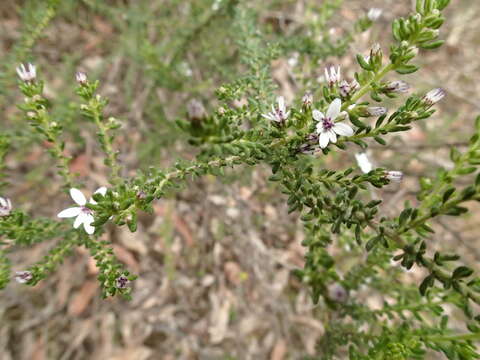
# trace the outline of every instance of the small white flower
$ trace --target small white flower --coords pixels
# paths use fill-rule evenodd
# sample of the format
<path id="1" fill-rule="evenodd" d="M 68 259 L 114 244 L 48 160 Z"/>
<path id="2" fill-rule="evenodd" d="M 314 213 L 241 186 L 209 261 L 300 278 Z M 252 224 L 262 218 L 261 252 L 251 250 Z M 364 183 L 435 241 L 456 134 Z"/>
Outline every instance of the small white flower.
<path id="1" fill-rule="evenodd" d="M 337 134 L 345 136 L 352 136 L 354 133 L 353 129 L 348 125 L 343 123 L 335 123 L 335 119 L 341 115 L 341 100 L 337 98 L 330 104 L 328 109 L 326 115 L 318 110 L 313 110 L 312 116 L 318 122 L 316 127 L 316 131 L 319 135 L 319 144 L 321 148 L 326 148 L 329 142 L 336 143 L 337 139 Z"/>
<path id="2" fill-rule="evenodd" d="M 373 166 L 368 157 L 366 153 L 362 152 L 364 153 L 356 153 L 355 156 L 357 163 L 363 173 L 367 173 L 371 171 L 373 168 Z"/>
<path id="3" fill-rule="evenodd" d="M 368 11 L 367 15 L 368 19 L 373 22 L 377 20 L 378 20 L 381 15 L 383 11 L 382 9 L 378 8 L 372 8 Z"/>
<path id="4" fill-rule="evenodd" d="M 348 293 L 346 289 L 341 285 L 337 283 L 332 283 L 334 284 L 329 285 L 327 289 L 328 291 L 328 295 L 329 299 L 339 303 L 345 303 L 348 299 Z"/>
<path id="5" fill-rule="evenodd" d="M 82 72 L 77 72 L 75 75 L 76 81 L 81 85 L 83 85 L 87 83 L 87 77 L 86 73 Z"/>
<path id="6" fill-rule="evenodd" d="M 16 68 L 16 71 L 18 75 L 22 81 L 29 82 L 35 80 L 36 76 L 36 70 L 35 66 L 30 63 L 26 63 L 28 64 L 19 64 L 21 65 Z"/>
<path id="7" fill-rule="evenodd" d="M 12 205 L 10 199 L 6 198 L 0 197 L 0 217 L 7 216 L 11 213 L 12 207 Z"/>
<path id="8" fill-rule="evenodd" d="M 33 278 L 32 273 L 29 271 L 17 271 L 15 275 L 15 280 L 19 283 L 25 283 L 29 281 Z"/>
<path id="9" fill-rule="evenodd" d="M 309 91 L 307 91 L 302 98 L 302 103 L 304 107 L 310 107 L 312 105 L 313 101 L 313 96 L 311 92 Z"/>
<path id="10" fill-rule="evenodd" d="M 342 97 L 346 97 L 350 94 L 351 90 L 351 86 L 350 85 L 346 80 L 342 80 L 339 86 L 339 90 L 340 94 Z"/>
<path id="11" fill-rule="evenodd" d="M 425 104 L 431 106 L 438 102 L 444 98 L 446 94 L 445 90 L 444 90 L 440 88 L 437 88 L 430 91 L 423 97 L 423 102 L 424 100 Z"/>
<path id="12" fill-rule="evenodd" d="M 299 56 L 300 55 L 298 52 L 294 52 L 291 57 L 287 60 L 289 66 L 293 68 L 298 64 Z"/>
<path id="13" fill-rule="evenodd" d="M 387 111 L 388 110 L 384 107 L 368 107 L 367 109 L 367 113 L 371 116 L 378 117 L 385 114 Z"/>
<path id="14" fill-rule="evenodd" d="M 278 97 L 277 98 L 277 106 L 276 108 L 273 104 L 272 106 L 272 110 L 271 112 L 266 114 L 262 114 L 263 117 L 270 120 L 278 123 L 282 123 L 286 121 L 290 115 L 290 111 L 286 111 L 285 101 L 283 97 L 284 96 L 280 96 Z"/>
<path id="15" fill-rule="evenodd" d="M 392 81 L 388 83 L 387 84 L 385 88 L 388 92 L 401 93 L 407 93 L 410 88 L 409 84 L 401 80 L 397 80 L 399 81 Z"/>
<path id="16" fill-rule="evenodd" d="M 329 68 L 325 68 L 325 78 L 331 88 L 334 84 L 335 84 L 339 82 L 341 78 L 341 73 L 340 66 L 339 66 L 335 69 L 334 65 Z"/>
<path id="17" fill-rule="evenodd" d="M 116 287 L 119 289 L 125 289 L 128 285 L 130 282 L 126 276 L 124 275 L 120 275 L 116 280 Z"/>
<path id="18" fill-rule="evenodd" d="M 79 190 L 75 188 L 70 189 L 70 194 L 75 203 L 80 206 L 68 208 L 60 212 L 57 216 L 60 218 L 71 218 L 76 217 L 73 226 L 75 229 L 83 224 L 84 230 L 90 235 L 94 233 L 95 229 L 91 224 L 94 220 L 93 211 L 85 206 L 87 201 L 83 193 Z M 101 187 L 94 192 L 99 193 L 104 196 L 106 194 L 107 188 L 105 187 Z M 96 201 L 91 198 L 89 202 L 92 204 L 96 204 Z"/>
<path id="19" fill-rule="evenodd" d="M 401 181 L 403 177 L 403 173 L 399 171 L 387 171 L 385 176 L 386 176 L 387 179 L 391 181 L 399 182 Z"/>

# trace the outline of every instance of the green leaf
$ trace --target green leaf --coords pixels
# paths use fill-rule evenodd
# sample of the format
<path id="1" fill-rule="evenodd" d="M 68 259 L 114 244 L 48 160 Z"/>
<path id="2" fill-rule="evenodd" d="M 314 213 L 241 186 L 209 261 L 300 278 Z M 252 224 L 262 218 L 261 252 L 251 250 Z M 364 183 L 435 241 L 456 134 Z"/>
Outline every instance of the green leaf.
<path id="1" fill-rule="evenodd" d="M 376 137 L 375 135 L 374 140 L 380 144 L 385 146 L 387 144 L 385 140 L 377 136 Z"/>
<path id="2" fill-rule="evenodd" d="M 443 45 L 445 41 L 443 40 L 439 40 L 428 43 L 424 43 L 420 44 L 419 45 L 420 48 L 429 50 L 438 48 Z"/>
<path id="3" fill-rule="evenodd" d="M 433 286 L 435 279 L 434 275 L 432 274 L 431 274 L 424 279 L 419 287 L 420 294 L 423 296 L 425 295 L 428 288 Z"/>
<path id="4" fill-rule="evenodd" d="M 373 70 L 371 66 L 365 59 L 363 55 L 359 54 L 357 54 L 356 57 L 357 61 L 359 64 L 364 70 L 371 71 Z"/>
<path id="5" fill-rule="evenodd" d="M 468 277 L 473 274 L 474 271 L 471 269 L 465 266 L 458 266 L 454 271 L 452 277 L 454 279 L 458 279 Z"/>
<path id="6" fill-rule="evenodd" d="M 395 69 L 397 73 L 402 74 L 408 74 L 416 72 L 419 68 L 418 66 L 412 65 L 400 65 L 402 66 L 398 67 Z"/>

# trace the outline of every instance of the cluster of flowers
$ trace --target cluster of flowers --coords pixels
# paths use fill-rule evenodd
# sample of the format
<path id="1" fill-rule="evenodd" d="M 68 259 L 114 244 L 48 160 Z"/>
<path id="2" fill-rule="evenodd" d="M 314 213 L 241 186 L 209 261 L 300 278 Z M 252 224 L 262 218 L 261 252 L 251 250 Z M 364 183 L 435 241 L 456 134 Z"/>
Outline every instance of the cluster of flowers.
<path id="1" fill-rule="evenodd" d="M 91 225 L 94 221 L 93 211 L 87 206 L 87 200 L 84 194 L 79 190 L 75 188 L 70 188 L 70 195 L 77 206 L 69 207 L 56 215 L 60 218 L 75 218 L 72 226 L 76 229 L 83 225 L 84 230 L 89 236 L 95 233 L 95 227 Z M 20 79 L 26 83 L 33 83 L 36 79 L 37 73 L 35 65 L 29 63 L 22 64 L 15 69 Z M 0 217 L 11 215 L 12 208 L 11 199 L 0 197 Z M 33 279 L 33 274 L 29 271 L 17 271 L 15 275 L 16 281 L 20 283 L 26 283 Z M 130 282 L 126 276 L 122 275 L 116 279 L 116 287 L 120 289 L 126 288 Z M 81 85 L 87 83 L 87 77 L 85 73 L 81 72 L 76 72 L 75 77 L 76 81 Z M 93 193 L 105 196 L 107 189 L 106 187 L 100 187 Z M 97 202 L 91 197 L 88 202 L 93 205 Z"/>
<path id="2" fill-rule="evenodd" d="M 316 122 L 314 138 L 318 138 L 319 147 L 323 149 L 327 147 L 329 143 L 336 143 L 338 136 L 354 136 L 355 130 L 342 120 L 349 120 L 349 112 L 355 108 L 355 104 L 348 106 L 347 111 L 342 111 L 342 99 L 346 98 L 359 89 L 360 85 L 355 79 L 349 83 L 341 78 L 341 68 L 332 66 L 325 70 L 325 80 L 330 88 L 338 86 L 340 97 L 335 98 L 329 105 L 325 114 L 316 108 L 311 111 L 312 117 Z M 70 207 L 57 214 L 58 218 L 75 218 L 72 226 L 76 229 L 83 225 L 84 231 L 90 235 L 94 234 L 95 228 L 92 224 L 94 220 L 94 213 L 87 205 L 97 203 L 91 197 L 88 203 L 83 193 L 76 188 L 72 188 L 69 193 L 77 206 Z M 287 109 L 284 97 L 278 96 L 276 105 L 272 105 L 272 111 L 262 116 L 278 125 L 284 125 L 291 113 Z M 26 83 L 31 83 L 35 81 L 37 76 L 36 67 L 31 63 L 21 65 L 15 69 L 20 79 Z M 433 89 L 423 97 L 424 104 L 431 106 L 441 100 L 445 95 L 445 91 L 441 89 Z M 409 91 L 409 85 L 402 81 L 392 81 L 385 85 L 384 90 L 390 92 L 403 93 Z M 374 169 L 372 164 L 365 153 L 357 153 L 355 157 L 362 172 L 367 173 Z M 0 216 L 9 216 L 12 210 L 12 205 L 9 199 L 0 197 Z M 364 116 L 380 116 L 386 113 L 387 109 L 383 107 L 367 107 Z M 33 279 L 30 271 L 18 271 L 16 275 L 16 280 L 21 283 L 25 283 Z M 399 171 L 387 171 L 385 174 L 386 178 L 392 181 L 400 181 L 404 175 Z M 313 95 L 308 91 L 302 98 L 304 108 L 310 108 L 313 103 Z M 382 11 L 378 9 L 371 9 L 368 14 L 368 18 L 372 21 L 377 20 Z M 77 82 L 81 85 L 87 83 L 87 77 L 85 73 L 77 72 L 75 76 Z M 116 281 L 117 288 L 125 288 L 129 282 L 127 278 L 122 275 Z M 107 187 L 101 187 L 93 193 L 105 196 Z"/>
<path id="3" fill-rule="evenodd" d="M 355 132 L 351 126 L 341 121 L 350 119 L 349 112 L 355 108 L 356 104 L 349 105 L 346 110 L 342 111 L 342 98 L 346 98 L 359 89 L 360 86 L 356 79 L 349 82 L 341 79 L 341 71 L 340 66 L 332 66 L 325 69 L 325 80 L 329 88 L 338 87 L 339 93 L 341 98 L 336 98 L 329 104 L 326 113 L 314 108 L 311 113 L 313 118 L 316 122 L 315 133 L 310 136 L 311 139 L 318 139 L 319 148 L 323 149 L 327 147 L 329 143 L 336 143 L 338 136 L 353 136 Z M 278 96 L 276 105 L 272 105 L 272 111 L 266 114 L 262 114 L 263 117 L 271 121 L 277 125 L 284 125 L 288 119 L 291 111 L 287 109 L 284 97 Z M 397 80 L 384 84 L 383 90 L 388 93 L 406 93 L 411 88 L 405 81 Z M 438 102 L 445 96 L 445 90 L 438 88 L 428 92 L 422 99 L 426 106 L 431 106 Z M 358 164 L 363 173 L 368 173 L 374 168 L 365 153 L 357 153 L 355 156 Z M 386 107 L 370 106 L 361 112 L 363 116 L 371 116 L 378 117 L 387 113 Z M 385 173 L 388 180 L 395 181 L 401 181 L 403 177 L 403 173 L 399 171 L 389 171 Z M 302 98 L 303 108 L 310 108 L 313 103 L 313 96 L 311 92 L 307 92 Z M 376 19 L 382 12 L 377 9 L 371 9 L 372 15 Z M 379 52 L 373 48 L 380 48 L 376 44 L 371 50 Z"/>

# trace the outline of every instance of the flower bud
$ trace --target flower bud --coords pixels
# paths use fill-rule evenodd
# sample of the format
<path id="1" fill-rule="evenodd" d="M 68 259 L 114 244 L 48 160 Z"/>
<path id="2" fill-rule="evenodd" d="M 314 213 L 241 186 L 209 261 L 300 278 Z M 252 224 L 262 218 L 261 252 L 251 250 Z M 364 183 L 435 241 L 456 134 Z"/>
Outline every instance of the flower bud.
<path id="1" fill-rule="evenodd" d="M 75 75 L 76 80 L 79 85 L 86 85 L 88 80 L 87 77 L 86 73 L 78 71 Z"/>
<path id="2" fill-rule="evenodd" d="M 30 63 L 26 63 L 28 64 L 19 64 L 21 65 L 16 68 L 16 71 L 20 79 L 25 82 L 31 82 L 35 80 L 36 78 L 36 67 Z"/>
<path id="3" fill-rule="evenodd" d="M 309 91 L 307 91 L 302 98 L 302 106 L 305 108 L 309 108 L 312 106 L 313 100 L 313 96 L 311 92 Z"/>
<path id="4" fill-rule="evenodd" d="M 199 124 L 206 116 L 206 111 L 201 101 L 200 101 L 196 99 L 192 99 L 187 105 L 187 112 L 189 120 L 194 123 Z"/>
<path id="5" fill-rule="evenodd" d="M 396 182 L 400 182 L 403 178 L 403 173 L 399 171 L 387 171 L 385 175 L 388 180 Z"/>
<path id="6" fill-rule="evenodd" d="M 369 116 L 378 117 L 385 114 L 387 111 L 388 110 L 384 107 L 367 107 L 366 111 Z"/>
<path id="7" fill-rule="evenodd" d="M 333 301 L 340 303 L 345 303 L 348 299 L 348 293 L 346 289 L 341 285 L 338 283 L 334 283 L 330 285 L 329 285 L 327 289 L 328 293 L 328 298 Z"/>
<path id="8" fill-rule="evenodd" d="M 431 106 L 435 104 L 441 100 L 445 97 L 446 93 L 443 89 L 439 88 L 437 88 L 428 92 L 422 99 L 424 103 L 428 106 Z"/>
<path id="9" fill-rule="evenodd" d="M 6 198 L 0 197 L 0 217 L 6 216 L 10 215 L 12 209 L 12 205 L 10 199 Z"/>
<path id="10" fill-rule="evenodd" d="M 332 87 L 340 81 L 341 77 L 341 70 L 339 65 L 336 70 L 334 66 L 329 67 L 331 68 L 326 68 L 325 71 L 325 78 L 329 86 Z"/>
<path id="11" fill-rule="evenodd" d="M 345 98 L 346 97 L 350 94 L 351 90 L 351 87 L 349 83 L 345 80 L 342 80 L 339 86 L 339 91 L 341 96 Z"/>
<path id="12" fill-rule="evenodd" d="M 397 80 L 399 81 L 392 81 L 386 84 L 386 86 L 382 89 L 384 92 L 393 93 L 407 93 L 410 88 L 409 84 L 401 80 Z"/>
<path id="13" fill-rule="evenodd" d="M 32 280 L 33 276 L 31 272 L 29 271 L 17 271 L 15 275 L 15 280 L 19 283 L 26 283 L 31 280 Z"/>

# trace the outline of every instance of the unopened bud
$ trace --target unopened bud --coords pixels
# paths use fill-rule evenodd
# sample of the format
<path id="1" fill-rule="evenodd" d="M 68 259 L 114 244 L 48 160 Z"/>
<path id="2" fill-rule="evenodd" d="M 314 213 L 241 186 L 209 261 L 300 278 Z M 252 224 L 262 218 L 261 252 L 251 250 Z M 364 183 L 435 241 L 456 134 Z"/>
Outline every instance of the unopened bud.
<path id="1" fill-rule="evenodd" d="M 86 73 L 82 72 L 77 72 L 75 75 L 76 80 L 78 84 L 83 85 L 85 85 L 87 82 L 87 77 Z"/>
<path id="2" fill-rule="evenodd" d="M 378 117 L 385 114 L 387 111 L 388 110 L 384 107 L 369 107 L 366 109 L 369 116 Z"/>
<path id="3" fill-rule="evenodd" d="M 385 175 L 388 180 L 396 182 L 400 182 L 403 178 L 403 173 L 399 171 L 387 171 Z"/>
<path id="4" fill-rule="evenodd" d="M 302 104 L 304 108 L 309 108 L 312 106 L 313 100 L 313 96 L 311 92 L 309 91 L 307 91 L 302 98 Z"/>
<path id="5" fill-rule="evenodd" d="M 26 283 L 32 279 L 33 277 L 32 273 L 29 271 L 17 271 L 15 275 L 15 280 L 19 283 Z"/>
<path id="6" fill-rule="evenodd" d="M 383 90 L 386 92 L 397 93 L 403 93 L 407 92 L 410 88 L 409 84 L 404 81 L 400 80 L 396 81 L 392 81 L 386 84 L 386 85 Z"/>
<path id="7" fill-rule="evenodd" d="M 6 216 L 10 215 L 12 209 L 12 205 L 10 199 L 6 198 L 0 197 L 0 217 Z"/>
<path id="8" fill-rule="evenodd" d="M 330 300 L 340 303 L 345 303 L 348 299 L 348 293 L 346 289 L 341 285 L 337 283 L 335 283 L 328 286 L 328 296 Z"/>
<path id="9" fill-rule="evenodd" d="M 189 120 L 193 122 L 194 123 L 200 123 L 206 116 L 206 111 L 203 105 L 199 100 L 193 99 L 187 104 L 187 112 Z"/>
<path id="10" fill-rule="evenodd" d="M 446 94 L 445 90 L 441 89 L 442 88 L 439 88 L 429 91 L 422 99 L 426 105 L 431 106 L 438 102 L 444 98 Z"/>

